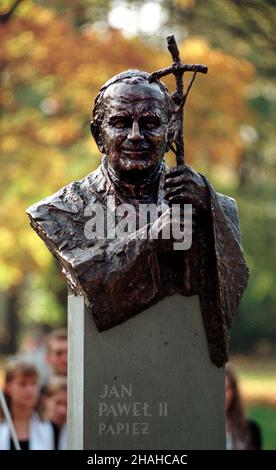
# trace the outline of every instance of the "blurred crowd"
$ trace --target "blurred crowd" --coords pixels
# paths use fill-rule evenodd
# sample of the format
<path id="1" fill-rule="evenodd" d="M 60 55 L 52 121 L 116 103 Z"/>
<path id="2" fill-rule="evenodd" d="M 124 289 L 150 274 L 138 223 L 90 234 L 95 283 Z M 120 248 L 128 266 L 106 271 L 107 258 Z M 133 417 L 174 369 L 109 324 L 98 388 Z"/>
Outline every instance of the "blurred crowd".
<path id="1" fill-rule="evenodd" d="M 11 358 L 6 362 L 3 388 L 1 392 L 0 415 L 0 450 L 63 450 L 67 449 L 67 333 L 66 329 L 57 329 L 52 331 L 44 337 L 32 335 L 27 336 L 22 343 L 17 356 Z M 262 446 L 261 432 L 259 426 L 253 421 L 246 418 L 236 376 L 233 370 L 227 365 L 225 377 L 226 431 L 226 446 L 228 450 L 260 450 Z"/>
<path id="2" fill-rule="evenodd" d="M 38 337 L 31 335 L 24 339 L 17 355 L 7 360 L 5 367 L 5 374 L 3 388 L 1 392 L 0 413 L 0 450 L 65 450 L 67 445 L 67 333 L 66 329 L 55 329 L 45 337 Z"/>

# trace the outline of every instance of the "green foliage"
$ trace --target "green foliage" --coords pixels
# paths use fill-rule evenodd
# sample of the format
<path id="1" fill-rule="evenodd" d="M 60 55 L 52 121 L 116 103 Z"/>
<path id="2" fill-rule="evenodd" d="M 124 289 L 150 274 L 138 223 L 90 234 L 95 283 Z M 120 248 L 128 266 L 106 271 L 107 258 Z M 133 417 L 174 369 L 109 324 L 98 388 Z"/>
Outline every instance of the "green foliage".
<path id="1" fill-rule="evenodd" d="M 266 356 L 261 358 L 253 355 L 239 356 L 231 356 L 231 367 L 234 367 L 234 371 L 238 379 L 238 384 L 245 407 L 246 416 L 257 422 L 261 429 L 263 445 L 264 450 L 276 450 L 276 412 L 275 391 L 276 379 L 275 356 L 270 358 Z"/>
<path id="2" fill-rule="evenodd" d="M 254 64 L 259 73 L 263 76 L 275 78 L 276 64 L 276 52 L 275 48 L 276 42 L 274 31 L 275 27 L 276 15 L 275 2 L 272 0 L 259 0 L 255 1 L 241 0 L 210 0 L 207 2 L 204 0 L 162 0 L 162 4 L 169 14 L 169 24 L 173 27 L 177 27 L 179 34 L 199 35 L 209 40 L 213 46 L 231 53 L 234 51 L 236 57 L 246 58 Z"/>
<path id="3" fill-rule="evenodd" d="M 247 412 L 248 417 L 255 421 L 260 427 L 262 435 L 263 443 L 263 450 L 276 450 L 276 410 L 275 406 L 256 404 L 257 405 L 252 405 L 248 407 Z"/>
<path id="4" fill-rule="evenodd" d="M 244 252 L 250 271 L 250 276 L 248 286 L 242 300 L 238 316 L 231 333 L 231 351 L 246 351 L 256 348 L 260 342 L 274 343 L 276 336 L 276 327 L 275 316 L 276 294 L 275 286 L 276 282 L 276 234 L 276 187 L 269 185 L 248 181 L 245 186 L 233 188 L 225 186 L 218 189 L 226 194 L 230 195 L 236 199 L 238 204 Z"/>

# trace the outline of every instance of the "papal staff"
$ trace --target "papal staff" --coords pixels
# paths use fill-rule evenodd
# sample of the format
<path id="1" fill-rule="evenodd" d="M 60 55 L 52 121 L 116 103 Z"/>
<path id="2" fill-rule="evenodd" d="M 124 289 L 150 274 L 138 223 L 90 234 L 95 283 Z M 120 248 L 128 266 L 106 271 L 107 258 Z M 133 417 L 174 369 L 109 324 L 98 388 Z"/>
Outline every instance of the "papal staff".
<path id="1" fill-rule="evenodd" d="M 3 392 L 1 388 L 0 389 L 0 405 L 2 409 L 4 417 L 7 423 L 10 433 L 11 439 L 12 439 L 15 450 L 21 450 L 19 442 L 12 420 L 9 409 L 7 405 L 5 397 Z"/>
<path id="2" fill-rule="evenodd" d="M 168 141 L 169 148 L 173 151 L 176 157 L 176 167 L 185 167 L 184 123 L 184 107 L 189 93 L 197 73 L 207 74 L 208 70 L 208 66 L 201 64 L 185 64 L 181 62 L 180 54 L 174 35 L 169 35 L 167 38 L 168 49 L 171 54 L 173 61 L 172 65 L 163 69 L 158 70 L 152 73 L 149 78 L 149 82 L 154 82 L 154 81 L 170 74 L 175 75 L 176 86 L 176 90 L 171 96 L 174 104 L 173 115 L 169 128 L 170 128 L 170 133 Z M 190 278 L 193 255 L 197 248 L 193 245 L 184 258 L 185 270 L 184 283 L 186 291 L 189 292 L 191 287 Z M 184 74 L 187 72 L 194 72 L 186 90 L 184 88 Z"/>
<path id="3" fill-rule="evenodd" d="M 175 105 L 173 112 L 173 119 L 174 123 L 172 140 L 169 143 L 170 149 L 175 153 L 177 166 L 185 165 L 185 156 L 184 137 L 183 133 L 184 127 L 184 106 L 187 99 L 188 95 L 197 73 L 201 73 L 206 74 L 208 71 L 208 66 L 201 64 L 185 64 L 181 62 L 180 54 L 178 48 L 174 35 L 169 35 L 167 38 L 168 48 L 171 54 L 173 61 L 172 65 L 163 69 L 158 70 L 152 73 L 149 78 L 149 82 L 152 82 L 162 77 L 172 74 L 175 76 L 176 86 L 176 91 L 171 96 L 172 99 Z M 193 75 L 186 89 L 184 89 L 184 72 L 193 72 Z"/>

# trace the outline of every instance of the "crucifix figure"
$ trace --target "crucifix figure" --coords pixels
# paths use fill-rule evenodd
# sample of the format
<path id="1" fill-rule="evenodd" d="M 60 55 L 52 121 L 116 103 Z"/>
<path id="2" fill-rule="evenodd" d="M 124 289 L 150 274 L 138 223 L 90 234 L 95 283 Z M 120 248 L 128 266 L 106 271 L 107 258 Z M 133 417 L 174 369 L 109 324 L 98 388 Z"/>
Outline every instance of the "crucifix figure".
<path id="1" fill-rule="evenodd" d="M 103 85 L 96 97 L 91 125 L 92 134 L 103 157 L 101 165 L 93 172 L 79 181 L 72 182 L 54 194 L 33 205 L 27 210 L 31 225 L 57 259 L 73 292 L 84 296 L 99 331 L 106 330 L 125 321 L 159 301 L 176 293 L 186 296 L 198 295 L 211 359 L 218 367 L 227 362 L 229 331 L 237 312 L 240 299 L 247 282 L 248 272 L 242 251 L 236 203 L 233 199 L 216 192 L 206 178 L 184 163 L 183 128 L 183 107 L 195 76 L 197 72 L 207 73 L 207 66 L 181 64 L 177 47 L 173 37 L 168 37 L 169 49 L 172 54 L 174 63 L 171 67 L 150 74 L 144 71 L 128 70 L 113 77 Z M 192 205 L 193 220 L 188 231 L 192 231 L 192 245 L 187 249 L 175 250 L 170 208 L 175 204 L 182 208 L 186 204 Z M 136 216 L 144 206 L 153 206 L 157 208 L 154 219 L 146 218 L 143 224 L 137 222 Z M 177 90 L 172 96 L 159 78 L 173 72 L 176 78 Z M 177 167 L 169 170 L 164 161 L 165 153 L 171 149 L 176 153 Z M 184 93 L 182 84 L 183 73 L 187 71 L 194 71 L 194 76 Z M 105 222 L 96 233 L 94 229 L 101 220 Z M 115 237 L 107 231 L 115 224 Z M 163 229 L 169 229 L 170 236 L 163 237 Z M 157 237 L 150 237 L 148 233 L 156 233 Z"/>

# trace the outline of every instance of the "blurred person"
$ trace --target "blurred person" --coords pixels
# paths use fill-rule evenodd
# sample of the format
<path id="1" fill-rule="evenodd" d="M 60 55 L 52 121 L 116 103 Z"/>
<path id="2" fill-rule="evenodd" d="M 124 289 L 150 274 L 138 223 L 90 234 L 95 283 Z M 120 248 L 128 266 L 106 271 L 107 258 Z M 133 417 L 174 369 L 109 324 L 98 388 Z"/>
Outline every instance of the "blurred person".
<path id="1" fill-rule="evenodd" d="M 34 364 L 38 368 L 40 380 L 41 384 L 46 383 L 51 373 L 50 367 L 46 361 L 46 347 L 45 342 L 46 334 L 42 331 L 35 329 L 36 330 L 26 332 L 23 337 L 19 346 L 18 353 L 23 359 Z"/>
<path id="2" fill-rule="evenodd" d="M 231 367 L 226 366 L 225 387 L 226 422 L 226 446 L 227 450 L 261 450 L 262 443 L 261 440 L 261 432 L 257 423 L 251 420 L 248 420 L 245 416 L 243 405 L 236 377 Z"/>
<path id="3" fill-rule="evenodd" d="M 37 368 L 32 364 L 17 358 L 8 362 L 5 372 L 4 390 L 4 394 L 21 450 L 54 450 L 54 434 L 50 422 L 43 420 L 39 411 L 39 376 Z M 0 450 L 14 450 L 15 448 L 11 437 L 9 425 L 5 419 L 2 409 L 0 407 Z"/>
<path id="4" fill-rule="evenodd" d="M 46 385 L 44 389 L 43 406 L 44 404 L 44 414 L 45 418 L 51 422 L 53 429 L 54 433 L 55 449 L 61 450 L 65 450 L 67 447 L 67 427 L 66 423 L 67 417 L 67 379 L 62 376 L 53 376 Z"/>
<path id="5" fill-rule="evenodd" d="M 64 328 L 54 330 L 46 337 L 46 360 L 51 368 L 53 375 L 67 376 L 67 351 L 68 347 L 67 342 L 67 330 Z"/>

